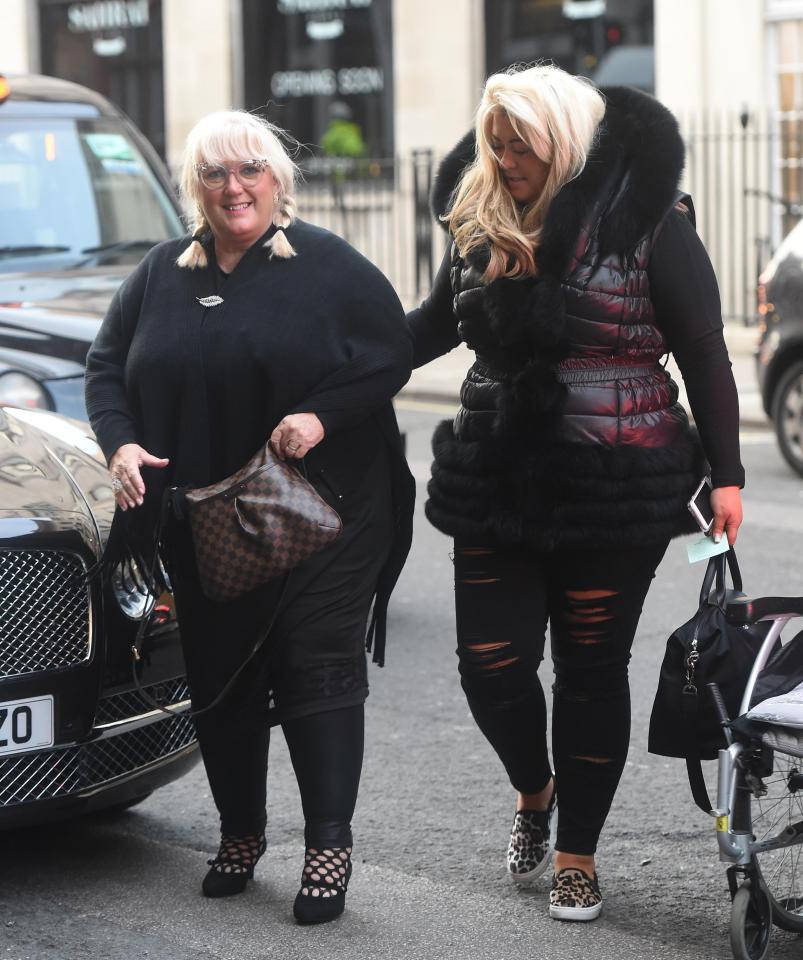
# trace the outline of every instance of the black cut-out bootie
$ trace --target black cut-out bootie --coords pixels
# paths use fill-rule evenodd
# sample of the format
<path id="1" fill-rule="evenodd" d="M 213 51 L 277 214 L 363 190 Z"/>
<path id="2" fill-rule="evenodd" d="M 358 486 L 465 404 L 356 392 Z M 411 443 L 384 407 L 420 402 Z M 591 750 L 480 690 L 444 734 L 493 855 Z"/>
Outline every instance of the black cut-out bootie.
<path id="1" fill-rule="evenodd" d="M 351 859 L 352 847 L 321 849 L 307 848 L 305 852 L 305 863 L 302 874 L 301 887 L 295 899 L 293 910 L 297 922 L 301 924 L 313 924 L 327 922 L 333 920 L 342 914 L 345 906 L 345 897 L 352 870 Z"/>
<path id="2" fill-rule="evenodd" d="M 248 880 L 253 879 L 255 865 L 266 850 L 265 834 L 240 837 L 222 836 L 218 853 L 215 858 L 208 861 L 210 868 L 202 881 L 202 891 L 205 896 L 214 898 L 230 896 L 241 893 L 246 887 Z"/>

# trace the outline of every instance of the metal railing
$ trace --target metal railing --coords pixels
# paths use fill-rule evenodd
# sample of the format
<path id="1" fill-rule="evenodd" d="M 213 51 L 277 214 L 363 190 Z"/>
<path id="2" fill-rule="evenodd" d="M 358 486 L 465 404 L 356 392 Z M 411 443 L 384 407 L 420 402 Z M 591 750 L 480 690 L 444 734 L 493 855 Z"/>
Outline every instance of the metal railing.
<path id="1" fill-rule="evenodd" d="M 755 295 L 757 278 L 782 238 L 797 221 L 801 213 L 799 188 L 785 171 L 797 169 L 801 164 L 798 142 L 803 147 L 803 135 L 794 139 L 787 127 L 783 136 L 778 121 L 767 114 L 706 112 L 680 117 L 680 123 L 687 149 L 684 186 L 693 197 L 697 218 L 697 228 L 713 262 L 719 283 L 724 318 L 750 323 L 755 319 Z"/>
<path id="2" fill-rule="evenodd" d="M 445 247 L 445 234 L 434 224 L 429 208 L 429 194 L 434 173 L 434 158 L 432 150 L 419 150 L 407 157 L 390 159 L 319 159 L 303 168 L 304 179 L 298 191 L 298 212 L 301 217 L 335 232 L 359 250 L 388 276 L 406 307 L 412 307 L 429 292 L 436 269 Z"/>
<path id="3" fill-rule="evenodd" d="M 800 189 L 803 193 L 803 161 L 794 153 L 796 145 L 787 126 L 783 142 L 778 124 L 767 115 L 701 112 L 679 118 L 687 152 L 683 187 L 693 196 L 699 233 L 712 259 L 719 283 L 724 318 L 748 324 L 754 321 L 756 280 L 776 246 L 803 213 L 803 196 L 790 188 L 793 182 L 783 169 L 801 166 Z M 306 165 L 305 177 L 298 194 L 300 215 L 341 235 L 372 261 L 388 276 L 406 307 L 412 307 L 428 293 L 445 245 L 445 235 L 432 219 L 428 199 L 436 165 L 432 150 L 421 150 L 404 157 L 389 159 L 316 159 Z M 803 114 L 799 140 L 803 153 Z"/>

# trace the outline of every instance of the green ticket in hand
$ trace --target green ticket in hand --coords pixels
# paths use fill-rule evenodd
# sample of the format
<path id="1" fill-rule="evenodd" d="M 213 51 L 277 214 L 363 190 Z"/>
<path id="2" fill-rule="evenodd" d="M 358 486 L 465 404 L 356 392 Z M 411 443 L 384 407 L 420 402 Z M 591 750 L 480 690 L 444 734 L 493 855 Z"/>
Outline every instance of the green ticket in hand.
<path id="1" fill-rule="evenodd" d="M 688 544 L 687 549 L 689 563 L 695 563 L 718 555 L 727 552 L 729 548 L 727 537 L 723 535 L 718 543 L 708 536 L 704 536 Z"/>

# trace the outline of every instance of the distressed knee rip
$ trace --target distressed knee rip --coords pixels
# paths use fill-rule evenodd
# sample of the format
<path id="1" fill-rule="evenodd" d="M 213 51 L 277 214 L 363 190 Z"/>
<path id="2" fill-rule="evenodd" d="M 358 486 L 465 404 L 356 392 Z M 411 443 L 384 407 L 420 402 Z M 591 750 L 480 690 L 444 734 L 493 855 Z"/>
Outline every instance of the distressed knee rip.
<path id="1" fill-rule="evenodd" d="M 517 662 L 519 658 L 515 656 L 504 656 L 499 653 L 508 649 L 512 645 L 507 641 L 499 642 L 475 642 L 465 644 L 462 651 L 462 658 L 467 668 L 472 670 L 493 671 L 501 669 Z"/>
<path id="2" fill-rule="evenodd" d="M 500 577 L 489 576 L 482 570 L 467 570 L 459 579 L 460 583 L 471 585 L 481 585 L 494 584 L 500 581 Z M 465 558 L 474 558 L 489 557 L 495 555 L 496 551 L 493 547 L 468 547 L 456 547 L 454 557 L 459 556 Z"/>
<path id="3" fill-rule="evenodd" d="M 605 626 L 593 627 L 592 624 L 608 624 L 614 617 L 605 601 L 617 595 L 616 591 L 604 589 L 593 589 L 589 590 L 566 590 L 568 609 L 563 615 L 563 619 L 569 624 L 569 637 L 574 642 L 583 645 L 590 645 L 600 643 L 607 639 L 607 630 Z"/>
<path id="4" fill-rule="evenodd" d="M 570 755 L 569 759 L 600 765 L 608 764 L 613 762 L 613 758 L 587 756 L 583 755 Z"/>
<path id="5" fill-rule="evenodd" d="M 492 555 L 496 552 L 494 548 L 490 547 L 456 547 L 455 554 L 463 556 L 487 556 Z"/>

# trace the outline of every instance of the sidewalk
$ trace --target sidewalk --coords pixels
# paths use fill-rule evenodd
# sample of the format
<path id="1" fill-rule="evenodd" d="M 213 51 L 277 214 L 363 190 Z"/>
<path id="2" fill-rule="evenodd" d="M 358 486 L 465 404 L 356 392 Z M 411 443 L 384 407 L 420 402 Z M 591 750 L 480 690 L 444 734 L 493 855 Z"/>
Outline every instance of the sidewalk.
<path id="1" fill-rule="evenodd" d="M 743 428 L 769 428 L 770 423 L 763 410 L 755 376 L 753 354 L 758 333 L 754 327 L 746 327 L 736 322 L 730 322 L 725 329 L 725 338 L 730 353 L 740 404 L 740 423 Z M 473 360 L 473 353 L 463 345 L 420 369 L 414 370 L 410 380 L 400 394 L 402 398 L 425 402 L 457 405 L 460 386 L 466 372 Z M 689 410 L 682 378 L 671 360 L 668 367 L 680 389 L 680 399 L 684 406 Z"/>

